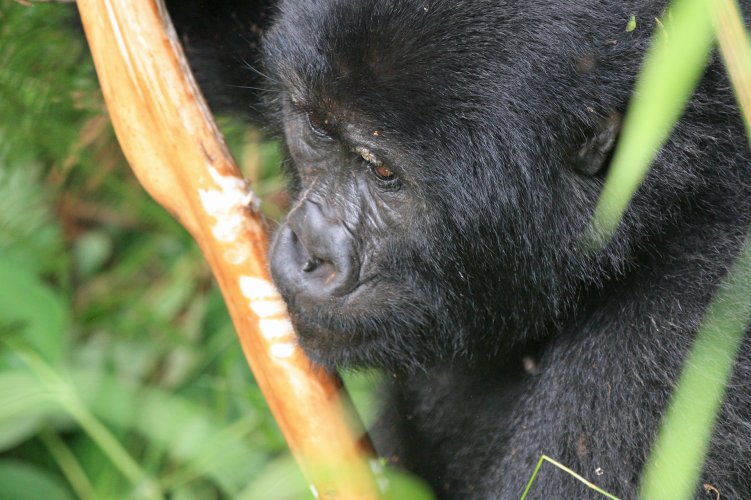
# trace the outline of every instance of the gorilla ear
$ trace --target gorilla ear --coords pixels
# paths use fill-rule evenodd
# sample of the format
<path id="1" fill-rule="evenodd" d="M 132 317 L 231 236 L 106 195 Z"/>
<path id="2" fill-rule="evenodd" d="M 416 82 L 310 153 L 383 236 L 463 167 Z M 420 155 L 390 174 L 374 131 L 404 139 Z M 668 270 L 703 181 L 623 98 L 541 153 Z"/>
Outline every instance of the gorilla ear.
<path id="1" fill-rule="evenodd" d="M 573 164 L 575 169 L 580 173 L 586 175 L 594 175 L 600 172 L 607 164 L 621 128 L 622 120 L 622 115 L 615 111 L 610 113 L 607 117 L 601 120 L 594 129 L 592 133 L 573 155 Z"/>

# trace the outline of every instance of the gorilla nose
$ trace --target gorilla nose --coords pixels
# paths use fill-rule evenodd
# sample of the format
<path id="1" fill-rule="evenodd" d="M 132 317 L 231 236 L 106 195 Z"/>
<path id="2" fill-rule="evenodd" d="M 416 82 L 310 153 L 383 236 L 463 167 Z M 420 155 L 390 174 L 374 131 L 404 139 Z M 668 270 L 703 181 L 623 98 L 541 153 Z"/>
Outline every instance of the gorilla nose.
<path id="1" fill-rule="evenodd" d="M 346 294 L 356 285 L 359 269 L 359 265 L 354 246 L 354 241 L 342 222 L 327 217 L 316 202 L 307 201 L 291 212 L 286 222 L 277 232 L 271 250 L 271 270 L 272 276 L 283 295 L 288 298 L 305 299 L 316 301 Z"/>

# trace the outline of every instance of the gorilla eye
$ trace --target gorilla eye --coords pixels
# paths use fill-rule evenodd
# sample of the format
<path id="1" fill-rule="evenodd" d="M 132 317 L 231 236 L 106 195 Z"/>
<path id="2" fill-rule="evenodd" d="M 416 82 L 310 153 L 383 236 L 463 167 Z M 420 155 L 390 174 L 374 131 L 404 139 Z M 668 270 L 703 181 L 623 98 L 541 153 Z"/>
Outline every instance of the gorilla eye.
<path id="1" fill-rule="evenodd" d="M 379 180 L 386 181 L 391 181 L 396 179 L 396 174 L 384 166 L 382 165 L 372 165 L 371 170 Z"/>
<path id="2" fill-rule="evenodd" d="M 390 169 L 383 164 L 368 148 L 362 147 L 358 147 L 353 150 L 366 162 L 374 176 L 382 182 L 392 182 L 397 180 L 397 175 Z"/>
<path id="3" fill-rule="evenodd" d="M 307 118 L 309 126 L 313 132 L 322 137 L 331 138 L 333 134 L 333 123 L 325 116 L 315 112 L 307 112 Z"/>

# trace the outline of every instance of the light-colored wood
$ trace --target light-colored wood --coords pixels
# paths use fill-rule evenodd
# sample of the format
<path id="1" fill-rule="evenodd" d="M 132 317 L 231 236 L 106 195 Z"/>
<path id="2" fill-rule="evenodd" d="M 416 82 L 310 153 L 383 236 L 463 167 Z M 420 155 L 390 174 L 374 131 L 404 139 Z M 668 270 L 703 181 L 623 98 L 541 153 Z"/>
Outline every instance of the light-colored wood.
<path id="1" fill-rule="evenodd" d="M 255 198 L 230 155 L 188 67 L 174 29 L 160 0 L 78 0 L 78 6 L 103 92 L 119 142 L 131 166 L 145 189 L 183 224 L 199 244 L 218 281 L 249 364 L 286 439 L 316 495 L 323 498 L 377 498 L 377 488 L 370 468 L 372 451 L 338 379 L 313 366 L 298 347 L 284 303 L 269 279 L 266 261 L 267 237 Z"/>

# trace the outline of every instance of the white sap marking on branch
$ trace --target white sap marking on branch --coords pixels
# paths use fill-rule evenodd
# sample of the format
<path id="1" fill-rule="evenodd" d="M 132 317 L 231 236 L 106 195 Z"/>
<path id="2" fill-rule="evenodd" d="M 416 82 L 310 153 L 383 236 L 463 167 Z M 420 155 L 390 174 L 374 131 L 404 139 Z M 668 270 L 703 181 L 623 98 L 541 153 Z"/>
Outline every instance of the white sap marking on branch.
<path id="1" fill-rule="evenodd" d="M 276 343 L 271 345 L 270 352 L 273 357 L 280 358 L 287 358 L 291 356 L 296 352 L 297 346 L 293 343 Z"/>
<path id="2" fill-rule="evenodd" d="M 264 318 L 259 321 L 259 326 L 265 338 L 272 340 L 287 339 L 294 338 L 294 330 L 291 323 L 287 318 L 279 319 L 272 319 Z"/>
<path id="3" fill-rule="evenodd" d="M 250 255 L 250 250 L 247 246 L 243 245 L 238 245 L 234 247 L 226 250 L 223 255 L 225 259 L 232 264 L 236 265 L 240 265 L 246 262 Z"/>
<path id="4" fill-rule="evenodd" d="M 279 300 L 259 300 L 255 301 L 251 301 L 250 306 L 254 313 L 260 317 L 265 318 L 275 316 L 280 316 L 286 314 L 287 310 L 283 301 Z"/>
<path id="5" fill-rule="evenodd" d="M 282 300 L 276 289 L 271 282 L 262 278 L 244 276 L 240 276 L 240 287 L 243 294 L 246 298 L 253 300 L 261 299 L 264 300 Z"/>
<path id="6" fill-rule="evenodd" d="M 280 358 L 287 358 L 293 355 L 297 348 L 293 326 L 286 315 L 286 306 L 273 284 L 267 280 L 262 278 L 246 276 L 240 276 L 239 283 L 241 292 L 249 301 L 249 308 L 260 318 L 258 326 L 262 336 L 271 343 L 270 352 L 273 357 Z"/>
<path id="7" fill-rule="evenodd" d="M 212 234 L 218 241 L 232 245 L 224 252 L 224 258 L 232 264 L 239 265 L 245 262 L 251 253 L 248 245 L 241 241 L 241 236 L 248 223 L 244 212 L 246 208 L 245 201 L 247 199 L 248 187 L 244 179 L 231 175 L 223 176 L 212 166 L 208 164 L 207 168 L 213 180 L 220 189 L 199 189 L 199 197 L 206 212 L 216 220 L 212 228 Z"/>
<path id="8" fill-rule="evenodd" d="M 242 294 L 250 300 L 249 305 L 251 309 L 261 320 L 261 325 L 266 324 L 269 334 L 275 338 L 282 334 L 272 332 L 293 332 L 292 327 L 286 315 L 287 310 L 284 302 L 272 283 L 262 278 L 242 276 L 239 282 Z"/>

